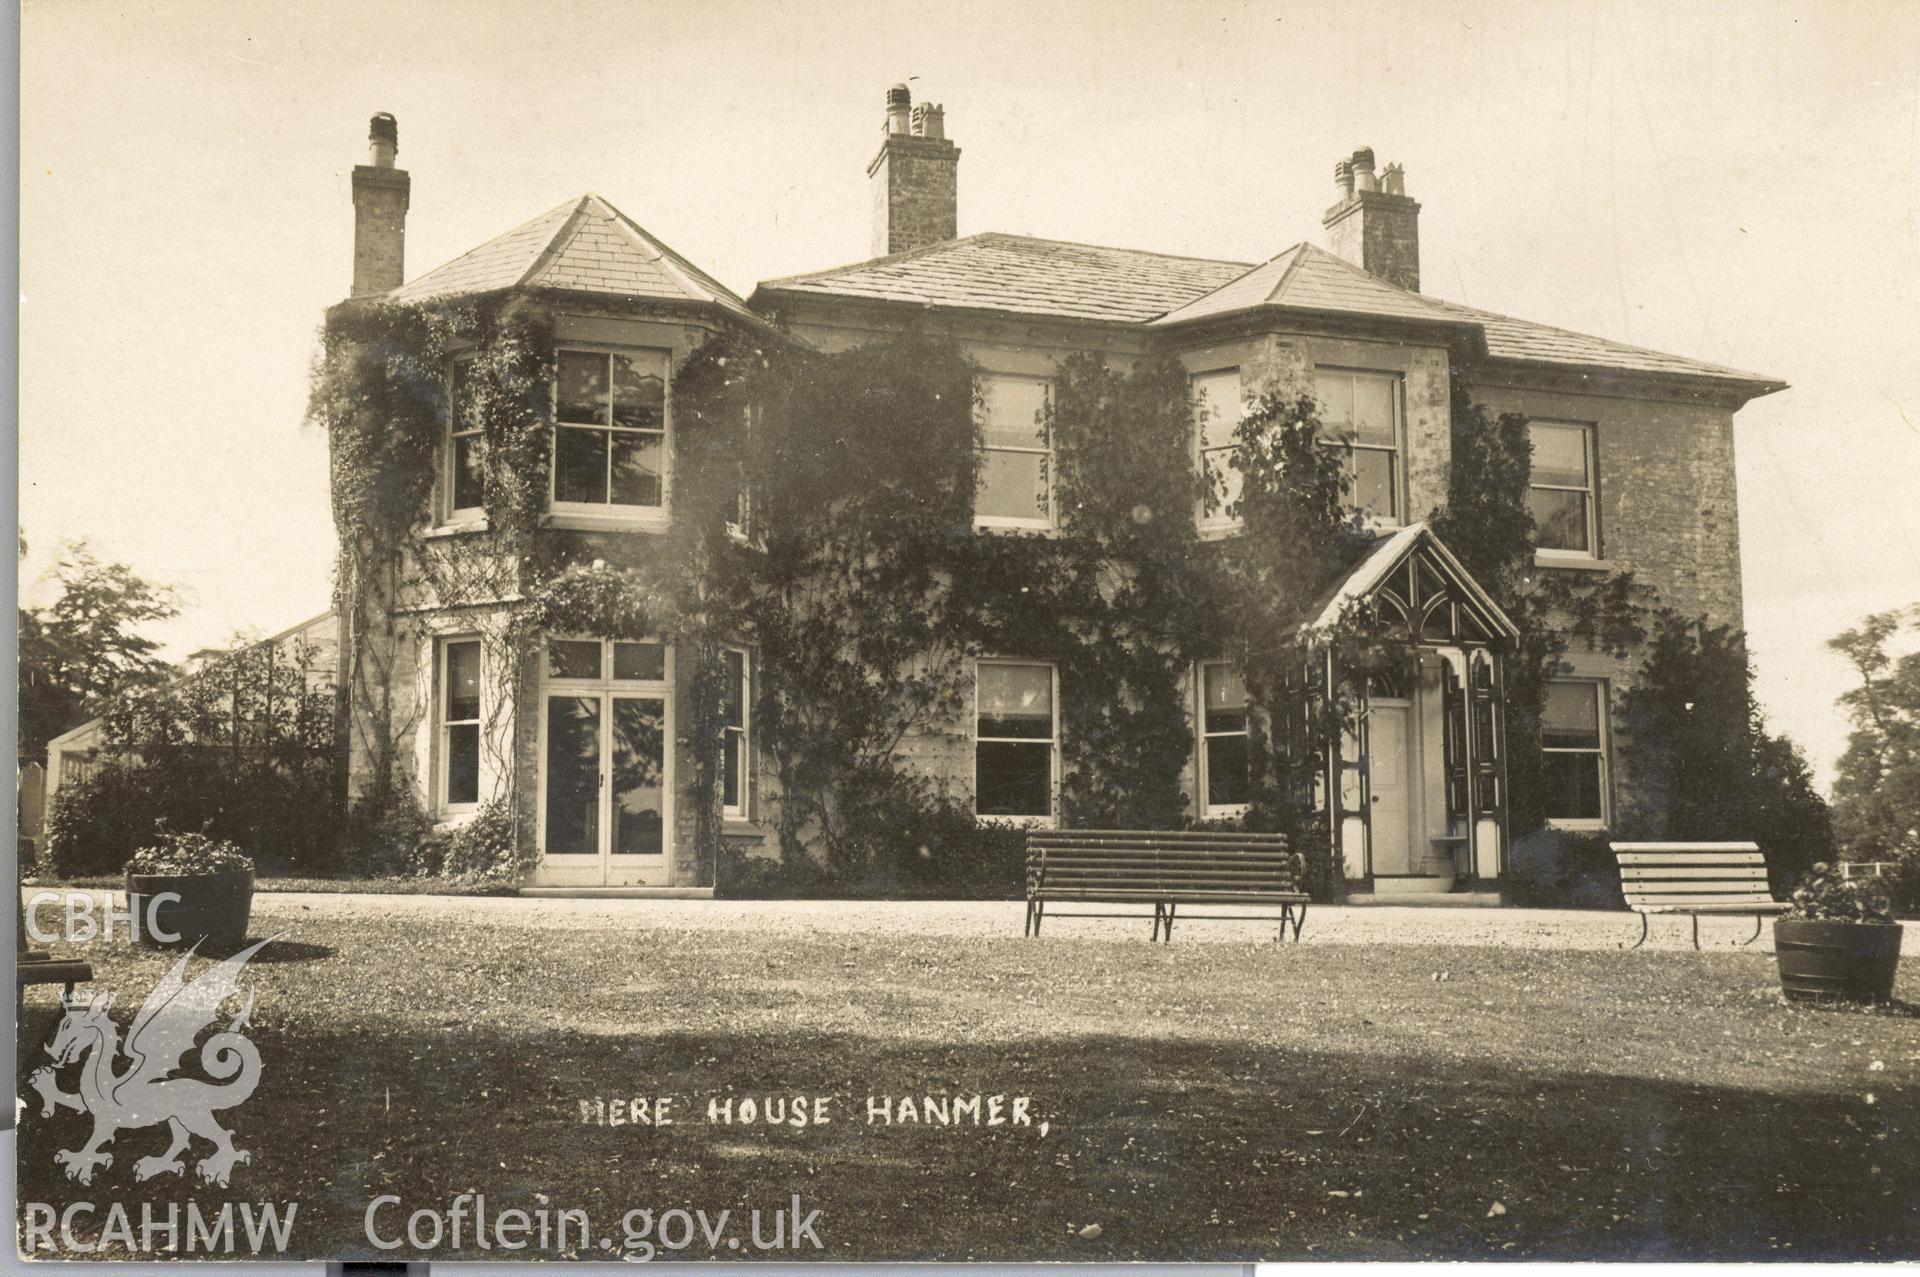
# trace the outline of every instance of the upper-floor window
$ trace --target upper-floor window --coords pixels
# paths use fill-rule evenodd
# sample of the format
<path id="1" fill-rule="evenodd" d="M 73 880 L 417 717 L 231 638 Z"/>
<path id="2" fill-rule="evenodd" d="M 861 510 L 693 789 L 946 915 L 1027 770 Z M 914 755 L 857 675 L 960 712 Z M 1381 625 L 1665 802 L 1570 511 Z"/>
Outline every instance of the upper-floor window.
<path id="1" fill-rule="evenodd" d="M 1322 407 L 1322 422 L 1330 444 L 1344 453 L 1351 485 L 1351 500 L 1356 508 L 1378 522 L 1397 524 L 1402 521 L 1401 410 L 1400 377 L 1396 374 L 1322 368 L 1315 371 L 1315 394 Z"/>
<path id="2" fill-rule="evenodd" d="M 667 422 L 666 409 L 667 358 L 662 351 L 559 350 L 555 390 L 552 504 L 556 510 L 615 512 L 665 508 L 666 500 Z"/>
<path id="3" fill-rule="evenodd" d="M 1592 426 L 1578 423 L 1535 421 L 1529 424 L 1532 453 L 1529 505 L 1536 524 L 1536 546 L 1539 550 L 1570 556 L 1598 557 Z"/>
<path id="4" fill-rule="evenodd" d="M 978 389 L 982 449 L 975 503 L 975 523 L 982 527 L 1017 528 L 1052 528 L 1054 467 L 1049 421 L 1050 382 L 1045 378 L 991 373 L 983 378 Z"/>
<path id="5" fill-rule="evenodd" d="M 484 501 L 484 474 L 482 462 L 482 420 L 472 392 L 472 359 L 464 357 L 455 360 L 450 374 L 448 428 L 444 455 L 446 471 L 444 478 L 444 514 L 450 520 L 476 516 L 482 512 Z"/>
<path id="6" fill-rule="evenodd" d="M 1247 691 L 1243 679 L 1230 663 L 1224 662 L 1203 662 L 1200 666 L 1201 736 L 1200 767 L 1204 818 L 1244 814 L 1250 801 Z"/>
<path id="7" fill-rule="evenodd" d="M 1195 374 L 1191 380 L 1200 473 L 1206 485 L 1201 502 L 1200 520 L 1202 527 L 1226 527 L 1236 522 L 1235 508 L 1240 496 L 1243 474 L 1232 464 L 1237 445 L 1234 434 L 1245 412 L 1239 369 L 1231 368 Z"/>

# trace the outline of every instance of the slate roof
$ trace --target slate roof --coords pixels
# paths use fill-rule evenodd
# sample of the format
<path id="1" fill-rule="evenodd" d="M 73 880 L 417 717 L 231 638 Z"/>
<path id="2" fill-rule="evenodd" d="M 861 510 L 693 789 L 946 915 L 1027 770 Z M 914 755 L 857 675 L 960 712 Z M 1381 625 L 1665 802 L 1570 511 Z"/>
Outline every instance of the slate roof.
<path id="1" fill-rule="evenodd" d="M 825 271 L 765 281 L 755 294 L 880 301 L 1138 325 L 1154 330 L 1267 307 L 1478 328 L 1491 359 L 1539 365 L 1681 376 L 1731 382 L 1760 394 L 1784 388 L 1784 383 L 1766 376 L 1472 308 L 1396 287 L 1327 251 L 1304 242 L 1261 264 L 1184 257 L 987 232 Z"/>
<path id="2" fill-rule="evenodd" d="M 879 300 L 1141 325 L 1250 271 L 1252 265 L 987 232 L 827 271 L 763 282 L 761 290 L 839 298 Z"/>
<path id="3" fill-rule="evenodd" d="M 1423 322 L 1461 324 L 1469 322 L 1444 310 L 1419 294 L 1402 289 L 1325 250 L 1302 242 L 1206 295 L 1197 298 L 1153 320 L 1150 326 L 1158 328 L 1267 306 Z"/>
<path id="4" fill-rule="evenodd" d="M 758 321 L 736 295 L 595 194 L 587 194 L 559 206 L 386 293 L 389 299 L 407 301 L 492 291 L 516 286 L 559 289 L 634 298 L 709 302 Z"/>

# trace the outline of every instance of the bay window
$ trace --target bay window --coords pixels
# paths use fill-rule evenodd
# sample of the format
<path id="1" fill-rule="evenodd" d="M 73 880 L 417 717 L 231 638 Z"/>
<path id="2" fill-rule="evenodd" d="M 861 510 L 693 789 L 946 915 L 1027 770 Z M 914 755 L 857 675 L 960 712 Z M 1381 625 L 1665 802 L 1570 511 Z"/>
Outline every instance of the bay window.
<path id="1" fill-rule="evenodd" d="M 1239 521 L 1234 511 L 1241 492 L 1242 473 L 1232 465 L 1237 446 L 1235 432 L 1245 412 L 1238 367 L 1196 374 L 1191 380 L 1200 471 L 1205 484 L 1200 519 L 1203 528 L 1229 526 Z"/>
<path id="2" fill-rule="evenodd" d="M 1398 374 L 1322 368 L 1315 371 L 1314 385 L 1329 445 L 1344 454 L 1351 487 L 1350 498 L 1354 507 L 1380 523 L 1401 523 L 1401 384 Z"/>
<path id="3" fill-rule="evenodd" d="M 993 374 L 981 378 L 978 410 L 982 447 L 975 503 L 975 522 L 981 527 L 1050 529 L 1053 525 L 1053 455 L 1049 420 L 1050 383 L 1046 378 Z"/>
<path id="4" fill-rule="evenodd" d="M 616 352 L 564 349 L 558 352 L 554 399 L 554 440 L 552 474 L 552 506 L 557 510 L 610 513 L 663 509 L 666 503 L 667 426 L 666 401 L 667 358 L 663 352 L 638 351 Z"/>
<path id="5" fill-rule="evenodd" d="M 1058 730 L 1055 672 L 1050 664 L 982 660 L 977 664 L 975 813 L 986 816 L 1044 819 L 1052 816 Z"/>

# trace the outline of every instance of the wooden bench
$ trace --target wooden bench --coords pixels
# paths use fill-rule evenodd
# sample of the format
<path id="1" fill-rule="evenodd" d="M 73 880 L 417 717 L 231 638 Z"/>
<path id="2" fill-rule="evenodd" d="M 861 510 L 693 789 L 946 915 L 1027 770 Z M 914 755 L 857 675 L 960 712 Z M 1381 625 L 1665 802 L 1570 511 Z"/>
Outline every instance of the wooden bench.
<path id="1" fill-rule="evenodd" d="M 65 997 L 71 998 L 76 984 L 91 981 L 93 976 L 90 965 L 83 961 L 54 959 L 47 952 L 28 948 L 24 907 L 17 884 L 15 888 L 17 949 L 16 956 L 16 1026 L 23 1025 L 25 1012 L 24 991 L 31 984 L 62 984 Z"/>
<path id="2" fill-rule="evenodd" d="M 1647 940 L 1649 917 L 1654 914 L 1691 914 L 1694 948 L 1699 949 L 1699 920 L 1702 915 L 1754 915 L 1755 934 L 1741 944 L 1750 944 L 1758 938 L 1764 917 L 1784 912 L 1789 906 L 1772 899 L 1764 856 L 1757 845 L 1749 842 L 1647 843 L 1612 842 L 1610 846 L 1618 860 L 1626 906 L 1641 915 L 1641 934 L 1633 949 Z"/>
<path id="3" fill-rule="evenodd" d="M 1027 936 L 1038 937 L 1050 902 L 1152 905 L 1153 939 L 1169 942 L 1179 904 L 1280 906 L 1279 914 L 1189 914 L 1191 918 L 1279 921 L 1282 940 L 1290 923 L 1297 943 L 1309 897 L 1299 889 L 1304 870 L 1303 857 L 1289 850 L 1284 836 L 1276 834 L 1097 830 L 1089 831 L 1036 831 L 1028 835 Z M 1135 917 L 1139 914 L 1078 911 L 1052 914 L 1057 917 Z"/>

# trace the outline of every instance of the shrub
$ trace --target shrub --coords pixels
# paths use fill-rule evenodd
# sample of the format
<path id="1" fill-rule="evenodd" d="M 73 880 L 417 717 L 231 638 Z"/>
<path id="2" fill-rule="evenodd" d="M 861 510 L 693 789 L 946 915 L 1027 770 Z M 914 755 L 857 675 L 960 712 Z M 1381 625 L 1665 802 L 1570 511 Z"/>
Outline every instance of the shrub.
<path id="1" fill-rule="evenodd" d="M 1891 901 L 1885 885 L 1876 879 L 1845 879 L 1833 866 L 1818 862 L 1792 893 L 1786 917 L 1795 919 L 1841 921 L 1864 924 L 1891 924 L 1894 920 Z"/>
<path id="2" fill-rule="evenodd" d="M 161 829 L 152 843 L 139 849 L 126 864 L 127 872 L 137 874 L 192 876 L 252 872 L 255 863 L 233 843 L 213 838 L 204 833 L 168 831 Z"/>
<path id="3" fill-rule="evenodd" d="M 1507 892 L 1510 903 L 1524 907 L 1625 909 L 1617 865 L 1606 833 L 1583 833 L 1542 829 L 1514 841 L 1507 868 Z"/>
<path id="4" fill-rule="evenodd" d="M 344 872 L 367 876 L 436 876 L 441 873 L 451 837 L 443 834 L 436 837 L 432 821 L 409 794 L 399 793 L 380 799 L 366 799 L 354 804 L 345 822 L 340 859 Z"/>
<path id="5" fill-rule="evenodd" d="M 506 884 L 519 882 L 537 859 L 531 848 L 522 847 L 511 806 L 505 799 L 493 799 L 486 803 L 466 822 L 454 828 L 448 836 L 440 872 L 450 879 L 473 884 Z"/>

